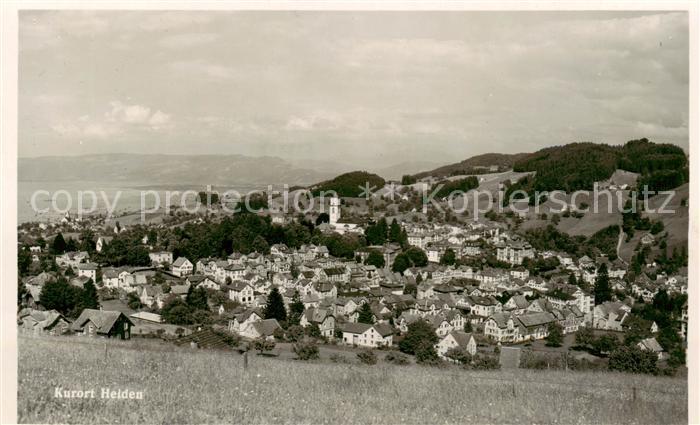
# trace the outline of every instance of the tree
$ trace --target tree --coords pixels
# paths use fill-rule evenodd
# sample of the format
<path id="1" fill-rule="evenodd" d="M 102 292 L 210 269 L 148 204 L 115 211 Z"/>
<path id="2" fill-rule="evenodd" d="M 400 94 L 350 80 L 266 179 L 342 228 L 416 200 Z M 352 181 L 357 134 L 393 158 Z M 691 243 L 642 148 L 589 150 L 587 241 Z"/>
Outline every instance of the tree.
<path id="1" fill-rule="evenodd" d="M 440 264 L 447 265 L 454 265 L 456 261 L 456 255 L 453 249 L 451 248 L 447 248 L 445 252 L 442 256 L 440 260 Z"/>
<path id="2" fill-rule="evenodd" d="M 568 280 L 568 284 L 573 286 L 577 286 L 577 280 L 575 275 L 572 271 L 572 273 L 570 273 Z"/>
<path id="3" fill-rule="evenodd" d="M 187 294 L 185 300 L 186 303 L 192 311 L 197 310 L 208 310 L 208 299 L 206 290 L 202 287 L 195 288 L 192 286 L 190 286 Z"/>
<path id="4" fill-rule="evenodd" d="M 440 363 L 439 357 L 435 349 L 433 344 L 421 343 L 417 348 L 415 354 L 417 363 L 422 364 L 432 365 L 436 365 Z"/>
<path id="5" fill-rule="evenodd" d="M 392 242 L 399 242 L 401 241 L 401 237 L 402 229 L 400 225 L 396 220 L 397 219 L 393 219 L 390 225 L 389 230 L 389 240 Z"/>
<path id="6" fill-rule="evenodd" d="M 49 281 L 43 286 L 40 295 L 40 303 L 48 310 L 54 309 L 62 314 L 69 315 L 73 312 L 79 300 L 81 290 L 69 284 L 63 277 L 59 277 L 56 281 Z"/>
<path id="7" fill-rule="evenodd" d="M 329 214 L 324 212 L 325 213 L 320 213 L 315 222 L 315 223 L 317 226 L 323 223 L 329 223 L 330 219 Z"/>
<path id="8" fill-rule="evenodd" d="M 269 245 L 265 239 L 261 236 L 259 235 L 253 240 L 252 247 L 251 245 L 252 250 L 258 253 L 267 255 L 270 251 Z"/>
<path id="9" fill-rule="evenodd" d="M 437 343 L 439 339 L 432 327 L 425 320 L 418 320 L 408 325 L 408 330 L 403 340 L 399 344 L 400 351 L 409 354 L 415 354 L 426 346 L 432 346 Z"/>
<path id="10" fill-rule="evenodd" d="M 587 346 L 592 346 L 595 341 L 595 336 L 592 329 L 587 327 L 581 327 L 575 334 L 575 343 L 580 346 L 586 347 Z"/>
<path id="11" fill-rule="evenodd" d="M 290 311 L 288 321 L 289 325 L 298 325 L 303 314 L 305 309 L 298 290 L 295 290 L 290 304 Z"/>
<path id="12" fill-rule="evenodd" d="M 166 302 L 161 310 L 161 316 L 165 322 L 178 325 L 185 325 L 192 324 L 193 320 L 190 309 L 186 302 L 179 297 L 173 297 Z"/>
<path id="13" fill-rule="evenodd" d="M 593 342 L 593 349 L 602 354 L 610 353 L 614 351 L 619 344 L 619 340 L 615 336 L 606 334 L 599 337 Z"/>
<path id="14" fill-rule="evenodd" d="M 641 350 L 636 344 L 631 346 L 621 346 L 616 349 L 610 354 L 608 366 L 610 370 L 626 372 L 655 374 L 658 372 L 657 361 L 657 356 L 654 352 Z"/>
<path id="15" fill-rule="evenodd" d="M 360 308 L 359 312 L 358 321 L 360 323 L 370 324 L 374 324 L 374 315 L 369 304 L 370 303 L 364 303 Z"/>
<path id="16" fill-rule="evenodd" d="M 316 339 L 320 339 L 322 338 L 322 334 L 320 329 L 317 323 L 310 323 L 306 328 L 306 332 L 309 337 Z"/>
<path id="17" fill-rule="evenodd" d="M 32 262 L 31 254 L 29 252 L 26 248 L 27 247 L 23 247 L 18 249 L 18 271 L 20 276 L 26 275 Z"/>
<path id="18" fill-rule="evenodd" d="M 402 273 L 411 266 L 410 261 L 404 253 L 399 253 L 396 257 L 392 265 L 392 271 L 395 272 Z"/>
<path id="19" fill-rule="evenodd" d="M 598 305 L 604 302 L 612 300 L 612 290 L 610 286 L 607 264 L 603 263 L 599 268 L 596 278 L 595 277 L 594 294 L 595 304 Z"/>
<path id="20" fill-rule="evenodd" d="M 563 340 L 563 330 L 560 324 L 556 322 L 551 322 L 548 326 L 548 335 L 546 338 L 546 345 L 552 347 L 561 347 Z"/>
<path id="21" fill-rule="evenodd" d="M 253 341 L 252 344 L 253 349 L 259 351 L 259 354 L 262 354 L 267 351 L 271 351 L 275 348 L 276 344 L 274 340 L 270 340 L 263 336 L 261 336 Z"/>
<path id="22" fill-rule="evenodd" d="M 135 292 L 129 292 L 127 296 L 127 304 L 130 309 L 137 310 L 141 308 L 142 306 L 141 300 Z"/>
<path id="23" fill-rule="evenodd" d="M 91 309 L 98 309 L 100 305 L 99 299 L 96 287 L 91 278 L 83 284 L 83 290 L 81 296 L 80 306 L 81 310 L 86 308 Z"/>
<path id="24" fill-rule="evenodd" d="M 65 253 L 67 244 L 61 232 L 59 232 L 53 240 L 52 243 L 51 248 L 50 250 L 52 254 L 57 255 Z"/>
<path id="25" fill-rule="evenodd" d="M 465 322 L 463 329 L 464 332 L 469 333 L 473 332 L 472 324 L 471 321 L 467 319 Z"/>
<path id="26" fill-rule="evenodd" d="M 380 251 L 372 249 L 374 250 L 370 250 L 369 254 L 366 260 L 365 259 L 365 264 L 372 265 L 380 269 L 385 266 L 385 261 L 384 257 Z"/>
<path id="27" fill-rule="evenodd" d="M 279 291 L 278 287 L 274 287 L 268 296 L 267 303 L 264 309 L 264 315 L 265 319 L 277 319 L 278 322 L 285 322 L 287 319 L 287 313 L 284 304 L 283 298 Z"/>

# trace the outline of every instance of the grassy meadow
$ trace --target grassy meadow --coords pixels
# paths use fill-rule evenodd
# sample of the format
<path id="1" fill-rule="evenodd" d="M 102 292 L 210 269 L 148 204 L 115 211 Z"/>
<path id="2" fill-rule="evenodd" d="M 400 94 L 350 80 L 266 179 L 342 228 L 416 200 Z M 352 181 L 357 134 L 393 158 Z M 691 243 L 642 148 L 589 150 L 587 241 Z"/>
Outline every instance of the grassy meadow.
<path id="1" fill-rule="evenodd" d="M 373 366 L 275 359 L 251 355 L 247 371 L 243 369 L 243 358 L 240 354 L 180 348 L 148 340 L 116 341 L 92 340 L 76 337 L 19 337 L 18 422 L 23 423 L 357 423 L 367 424 L 424 423 L 557 423 L 561 424 L 624 423 L 629 424 L 687 423 L 687 382 L 682 379 L 619 374 L 552 371 L 464 371 L 455 367 L 437 369 L 417 366 L 395 366 L 380 362 Z M 144 400 L 99 399 L 102 387 L 144 391 Z M 66 389 L 96 389 L 98 399 L 54 399 L 57 385 Z M 637 388 L 634 400 L 632 386 Z"/>

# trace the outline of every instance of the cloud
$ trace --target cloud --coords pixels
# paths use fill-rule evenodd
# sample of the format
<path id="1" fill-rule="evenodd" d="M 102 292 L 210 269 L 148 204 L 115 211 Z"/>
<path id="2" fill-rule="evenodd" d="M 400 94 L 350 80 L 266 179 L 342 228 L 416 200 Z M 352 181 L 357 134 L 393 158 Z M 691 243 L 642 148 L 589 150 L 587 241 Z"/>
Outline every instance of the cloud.
<path id="1" fill-rule="evenodd" d="M 102 119 L 94 119 L 88 115 L 82 115 L 73 120 L 63 120 L 50 125 L 54 132 L 63 137 L 81 137 L 103 139 L 119 134 L 126 134 L 145 130 L 154 131 L 171 128 L 173 124 L 170 115 L 160 110 L 153 112 L 151 107 L 135 104 L 129 105 L 117 100 L 109 102 L 110 109 L 102 115 Z"/>

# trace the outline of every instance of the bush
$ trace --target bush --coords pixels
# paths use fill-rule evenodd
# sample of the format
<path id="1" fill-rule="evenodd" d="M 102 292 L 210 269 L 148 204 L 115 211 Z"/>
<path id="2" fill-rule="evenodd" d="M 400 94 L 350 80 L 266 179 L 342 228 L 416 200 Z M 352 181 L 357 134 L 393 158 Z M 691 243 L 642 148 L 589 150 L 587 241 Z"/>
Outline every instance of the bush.
<path id="1" fill-rule="evenodd" d="M 405 365 L 409 363 L 409 358 L 405 355 L 401 353 L 393 351 L 388 353 L 387 353 L 385 357 L 384 356 L 384 361 L 397 365 Z"/>
<path id="2" fill-rule="evenodd" d="M 472 356 L 467 352 L 463 349 L 456 347 L 450 349 L 446 352 L 445 356 L 456 363 L 464 364 L 468 364 L 472 361 Z"/>
<path id="3" fill-rule="evenodd" d="M 364 364 L 371 365 L 375 365 L 377 362 L 377 357 L 373 350 L 366 349 L 368 350 L 364 350 L 357 353 L 357 357 L 363 365 Z"/>
<path id="4" fill-rule="evenodd" d="M 319 351 L 318 347 L 315 342 L 308 341 L 310 342 L 301 341 L 293 345 L 293 350 L 297 356 L 298 359 L 303 360 L 315 360 L 319 358 Z"/>
<path id="5" fill-rule="evenodd" d="M 608 368 L 611 370 L 626 372 L 656 374 L 658 373 L 657 356 L 654 352 L 645 351 L 636 346 L 620 346 L 611 353 L 609 359 Z"/>
<path id="6" fill-rule="evenodd" d="M 302 340 L 304 336 L 305 332 L 304 328 L 298 325 L 293 325 L 288 328 L 286 334 L 287 339 L 292 342 L 297 342 Z"/>
<path id="7" fill-rule="evenodd" d="M 341 363 L 346 364 L 344 363 L 349 363 L 348 359 L 345 356 L 335 353 L 330 356 L 330 360 L 334 363 Z"/>
<path id="8" fill-rule="evenodd" d="M 500 363 L 498 358 L 494 356 L 477 355 L 474 356 L 471 364 L 471 368 L 475 370 L 496 370 L 500 369 Z"/>
<path id="9" fill-rule="evenodd" d="M 252 341 L 251 345 L 254 350 L 259 351 L 260 354 L 262 354 L 266 351 L 270 351 L 275 348 L 276 344 L 274 340 L 269 340 L 262 336 Z"/>

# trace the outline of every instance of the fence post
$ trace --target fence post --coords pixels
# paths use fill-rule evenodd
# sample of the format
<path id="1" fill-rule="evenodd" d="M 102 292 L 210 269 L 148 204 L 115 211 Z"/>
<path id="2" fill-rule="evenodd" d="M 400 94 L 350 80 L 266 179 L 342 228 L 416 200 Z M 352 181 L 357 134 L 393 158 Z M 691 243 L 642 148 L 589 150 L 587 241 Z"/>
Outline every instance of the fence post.
<path id="1" fill-rule="evenodd" d="M 104 356 L 105 360 L 107 358 L 108 348 L 107 342 L 105 339 L 104 348 Z"/>
<path id="2" fill-rule="evenodd" d="M 514 379 L 512 382 L 512 395 L 514 398 L 517 397 L 516 392 L 516 387 L 515 385 L 516 383 Z"/>
<path id="3" fill-rule="evenodd" d="M 633 390 L 632 393 L 632 400 L 635 401 L 636 401 L 637 397 L 637 393 L 636 386 L 633 386 L 632 389 Z"/>
<path id="4" fill-rule="evenodd" d="M 245 351 L 243 354 L 243 366 L 244 370 L 247 370 L 248 368 L 248 351 Z"/>

